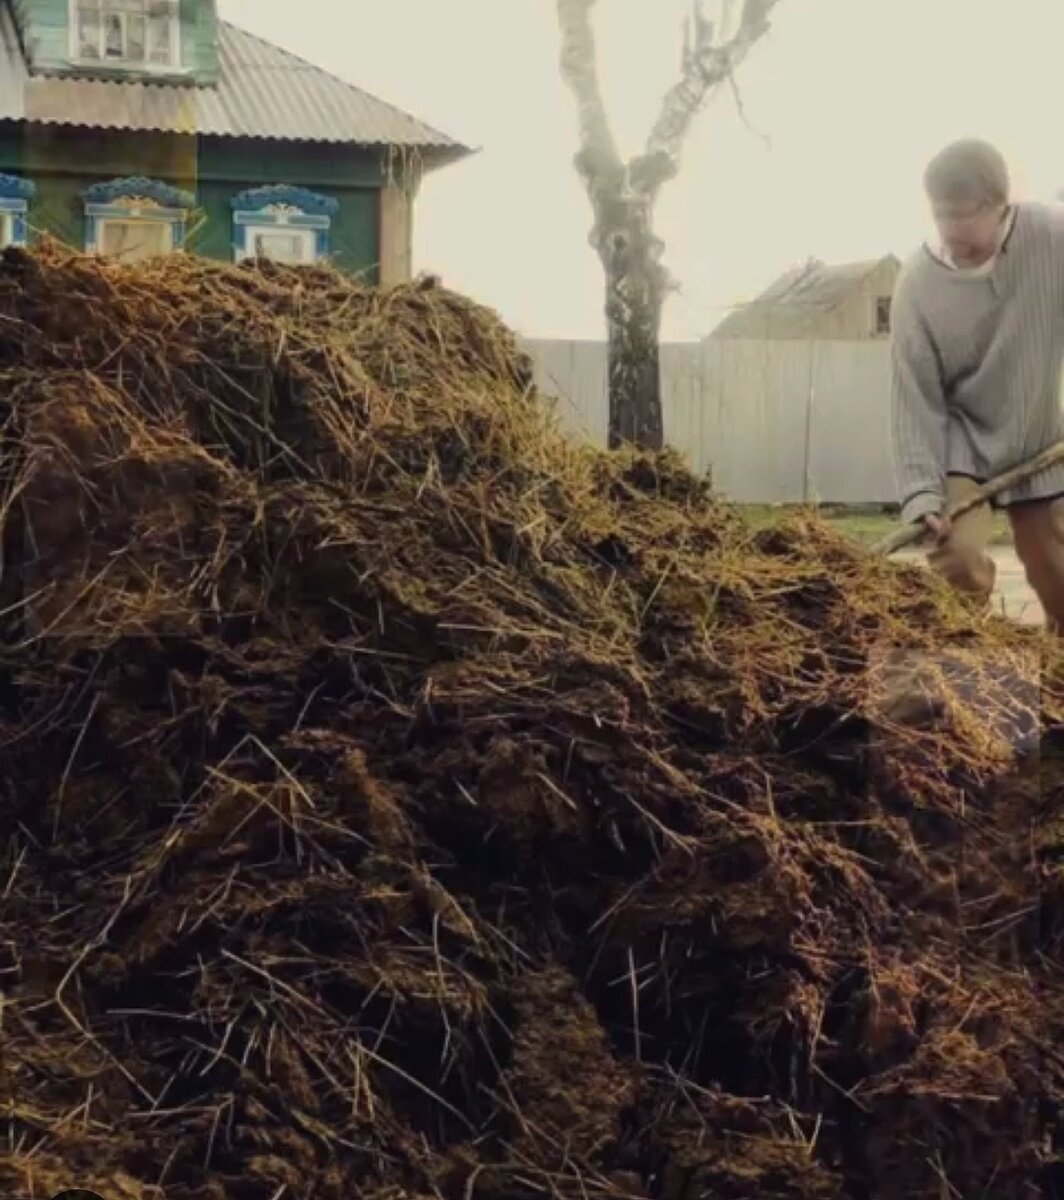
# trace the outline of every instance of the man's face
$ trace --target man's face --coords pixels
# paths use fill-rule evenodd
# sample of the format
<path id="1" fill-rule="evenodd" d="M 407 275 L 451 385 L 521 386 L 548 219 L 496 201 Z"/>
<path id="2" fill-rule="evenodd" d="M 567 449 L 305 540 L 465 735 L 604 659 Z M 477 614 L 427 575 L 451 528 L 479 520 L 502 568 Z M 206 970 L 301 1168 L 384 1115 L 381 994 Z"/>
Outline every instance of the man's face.
<path id="1" fill-rule="evenodd" d="M 933 206 L 934 219 L 943 242 L 957 264 L 963 266 L 979 266 L 989 260 L 996 250 L 999 231 L 1007 206 L 1003 204 L 968 202 L 936 202 Z"/>

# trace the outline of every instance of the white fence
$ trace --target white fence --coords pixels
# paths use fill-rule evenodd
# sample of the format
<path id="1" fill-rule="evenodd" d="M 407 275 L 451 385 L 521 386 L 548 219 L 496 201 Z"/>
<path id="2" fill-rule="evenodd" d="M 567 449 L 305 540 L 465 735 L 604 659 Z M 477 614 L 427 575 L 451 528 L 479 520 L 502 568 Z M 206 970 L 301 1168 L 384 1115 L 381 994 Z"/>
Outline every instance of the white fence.
<path id="1" fill-rule="evenodd" d="M 722 340 L 700 344 L 668 344 L 662 347 L 662 383 L 666 441 L 684 454 L 697 472 L 711 471 L 715 488 L 735 501 L 749 503 L 815 502 L 856 504 L 893 502 L 896 496 L 890 441 L 889 346 L 884 342 Z M 540 390 L 557 397 L 561 416 L 568 427 L 602 445 L 607 429 L 606 347 L 599 342 L 524 341 L 524 346 L 535 362 Z"/>

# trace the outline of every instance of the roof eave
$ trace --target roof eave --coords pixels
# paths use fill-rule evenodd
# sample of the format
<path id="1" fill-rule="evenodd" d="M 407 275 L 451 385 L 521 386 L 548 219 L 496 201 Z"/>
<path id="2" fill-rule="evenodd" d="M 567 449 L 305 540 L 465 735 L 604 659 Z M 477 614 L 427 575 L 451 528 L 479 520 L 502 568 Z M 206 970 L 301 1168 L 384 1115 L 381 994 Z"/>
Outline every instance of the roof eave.
<path id="1" fill-rule="evenodd" d="M 421 151 L 424 167 L 426 174 L 479 155 L 483 152 L 481 147 L 470 148 L 459 144 L 447 147 L 429 147 Z"/>
<path id="2" fill-rule="evenodd" d="M 88 124 L 73 117 L 40 119 L 15 116 L 0 116 L 0 125 L 16 126 L 21 125 L 116 134 L 166 136 L 177 138 L 216 139 L 220 141 L 240 141 L 278 143 L 291 146 L 329 146 L 381 152 L 394 152 L 419 156 L 426 165 L 426 169 L 434 169 L 482 153 L 482 147 L 468 147 L 460 143 L 370 142 L 362 140 L 313 137 L 297 137 L 274 134 L 269 135 L 244 132 L 202 132 L 112 124 Z"/>

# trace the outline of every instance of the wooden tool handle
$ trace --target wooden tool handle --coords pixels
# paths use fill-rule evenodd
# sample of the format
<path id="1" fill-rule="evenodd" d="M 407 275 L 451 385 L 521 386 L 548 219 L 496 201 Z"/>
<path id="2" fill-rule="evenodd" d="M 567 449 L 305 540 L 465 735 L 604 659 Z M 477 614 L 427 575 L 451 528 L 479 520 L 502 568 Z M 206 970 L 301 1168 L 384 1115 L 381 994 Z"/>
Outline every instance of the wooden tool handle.
<path id="1" fill-rule="evenodd" d="M 1064 440 L 1030 460 L 1006 471 L 983 484 L 969 497 L 954 507 L 947 515 L 951 521 L 974 509 L 1004 491 L 1050 467 L 1064 461 Z M 907 525 L 884 538 L 874 546 L 875 552 L 890 555 L 898 550 L 921 541 L 929 532 L 923 520 Z"/>

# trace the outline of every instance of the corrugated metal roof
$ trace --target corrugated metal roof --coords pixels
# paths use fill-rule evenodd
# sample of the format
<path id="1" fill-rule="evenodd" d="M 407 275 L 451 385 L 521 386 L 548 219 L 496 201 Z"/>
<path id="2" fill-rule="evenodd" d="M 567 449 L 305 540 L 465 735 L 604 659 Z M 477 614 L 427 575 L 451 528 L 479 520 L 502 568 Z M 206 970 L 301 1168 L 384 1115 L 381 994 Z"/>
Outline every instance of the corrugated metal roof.
<path id="1" fill-rule="evenodd" d="M 0 119 L 115 130 L 193 133 L 207 135 L 433 149 L 458 155 L 469 153 L 464 146 L 406 113 L 282 49 L 226 22 L 218 22 L 220 80 L 212 87 L 105 80 L 31 74 L 26 65 L 11 12 L 5 0 L 0 0 Z"/>
<path id="2" fill-rule="evenodd" d="M 720 323 L 710 337 L 760 336 L 769 327 L 797 328 L 805 320 L 833 310 L 885 262 L 899 263 L 892 255 L 880 259 L 830 266 L 814 259 L 786 272 L 754 300 L 731 313 Z"/>

